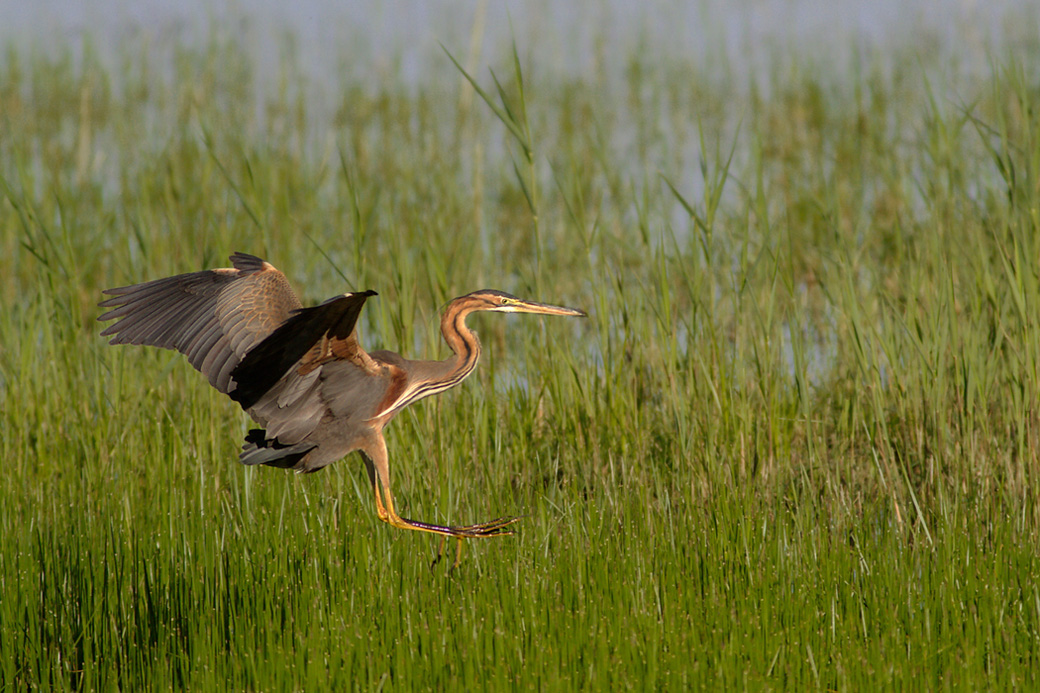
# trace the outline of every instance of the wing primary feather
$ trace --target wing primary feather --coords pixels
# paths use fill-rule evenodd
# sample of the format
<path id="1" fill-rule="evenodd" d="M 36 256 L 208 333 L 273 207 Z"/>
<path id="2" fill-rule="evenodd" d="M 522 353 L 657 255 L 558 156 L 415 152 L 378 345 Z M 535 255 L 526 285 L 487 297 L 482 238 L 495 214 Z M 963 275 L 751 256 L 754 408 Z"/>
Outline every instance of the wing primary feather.
<path id="1" fill-rule="evenodd" d="M 244 273 L 250 273 L 264 270 L 265 261 L 256 256 L 241 252 L 234 252 L 229 258 L 232 263 L 234 268 Z"/>

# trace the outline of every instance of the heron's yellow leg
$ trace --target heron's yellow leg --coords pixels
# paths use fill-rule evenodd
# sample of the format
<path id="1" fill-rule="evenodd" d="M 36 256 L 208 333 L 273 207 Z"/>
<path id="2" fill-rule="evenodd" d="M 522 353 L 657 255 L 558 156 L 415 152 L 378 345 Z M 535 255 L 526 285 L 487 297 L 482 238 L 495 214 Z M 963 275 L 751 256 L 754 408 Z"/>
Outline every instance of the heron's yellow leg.
<path id="1" fill-rule="evenodd" d="M 385 522 L 389 521 L 389 515 L 382 501 L 381 495 L 378 483 L 374 484 L 374 493 L 377 512 L 379 519 Z"/>
<path id="2" fill-rule="evenodd" d="M 380 435 L 370 447 L 362 451 L 374 492 L 378 518 L 396 528 L 406 529 L 462 538 L 470 538 L 494 536 L 502 534 L 511 534 L 504 529 L 520 519 L 515 517 L 502 517 L 489 522 L 465 526 L 442 526 L 403 518 L 396 511 L 389 485 L 389 472 L 385 442 Z M 461 554 L 461 546 L 456 551 Z"/>
<path id="3" fill-rule="evenodd" d="M 392 495 L 387 487 L 376 480 L 373 485 L 378 518 L 396 528 L 433 533 L 446 537 L 471 538 L 494 536 L 504 534 L 511 534 L 504 529 L 519 520 L 517 517 L 503 517 L 485 523 L 463 526 L 444 526 L 407 519 L 400 516 L 395 509 Z M 461 556 L 461 545 L 456 551 Z"/>

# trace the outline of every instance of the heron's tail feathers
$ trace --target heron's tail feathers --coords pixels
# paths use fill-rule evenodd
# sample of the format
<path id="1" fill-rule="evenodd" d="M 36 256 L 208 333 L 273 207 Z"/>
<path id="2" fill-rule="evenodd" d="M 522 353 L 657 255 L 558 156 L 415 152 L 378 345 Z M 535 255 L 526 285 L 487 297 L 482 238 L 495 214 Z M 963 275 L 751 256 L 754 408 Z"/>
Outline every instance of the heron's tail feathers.
<path id="1" fill-rule="evenodd" d="M 265 429 L 251 429 L 245 438 L 245 443 L 239 459 L 244 465 L 257 465 L 262 464 L 282 468 L 294 468 L 316 446 L 302 442 L 294 445 L 284 445 L 276 439 L 267 439 Z"/>

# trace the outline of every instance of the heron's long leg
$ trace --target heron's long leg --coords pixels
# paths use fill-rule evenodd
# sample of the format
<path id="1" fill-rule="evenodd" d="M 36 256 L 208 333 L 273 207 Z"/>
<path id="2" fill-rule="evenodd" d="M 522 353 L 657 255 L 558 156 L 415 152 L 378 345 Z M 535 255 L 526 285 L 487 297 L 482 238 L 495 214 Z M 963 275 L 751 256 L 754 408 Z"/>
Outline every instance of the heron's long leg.
<path id="1" fill-rule="evenodd" d="M 397 528 L 428 532 L 445 536 L 464 538 L 486 537 L 513 533 L 505 528 L 521 519 L 516 517 L 502 517 L 488 522 L 464 526 L 444 526 L 408 519 L 400 516 L 396 511 L 390 489 L 389 478 L 388 457 L 385 442 L 381 435 L 362 452 L 373 487 L 379 519 Z"/>
<path id="2" fill-rule="evenodd" d="M 389 522 L 389 515 L 382 501 L 378 479 L 377 478 L 373 460 L 365 451 L 360 451 L 365 464 L 368 475 L 373 488 L 378 518 L 385 522 Z"/>

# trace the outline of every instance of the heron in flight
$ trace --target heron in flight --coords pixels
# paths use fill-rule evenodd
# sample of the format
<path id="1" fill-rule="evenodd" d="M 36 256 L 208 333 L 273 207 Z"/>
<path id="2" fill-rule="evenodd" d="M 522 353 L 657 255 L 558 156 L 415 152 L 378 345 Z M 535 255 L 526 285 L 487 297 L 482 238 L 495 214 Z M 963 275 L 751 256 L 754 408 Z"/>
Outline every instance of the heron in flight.
<path id="1" fill-rule="evenodd" d="M 103 291 L 112 297 L 98 304 L 107 310 L 98 321 L 116 320 L 100 334 L 113 337 L 109 343 L 147 345 L 177 350 L 220 391 L 238 403 L 262 427 L 248 431 L 239 461 L 247 465 L 261 464 L 313 473 L 356 450 L 362 454 L 372 486 L 379 519 L 397 528 L 423 531 L 459 539 L 505 534 L 518 517 L 506 517 L 468 526 L 443 526 L 399 516 L 393 500 L 384 427 L 407 405 L 456 386 L 474 370 L 482 350 L 476 334 L 464 323 L 469 314 L 484 311 L 585 317 L 581 310 L 527 301 L 497 290 L 480 290 L 451 300 L 441 319 L 441 332 L 453 355 L 443 361 L 410 360 L 390 351 L 365 352 L 358 339 L 356 325 L 362 306 L 375 291 L 347 293 L 304 309 L 283 273 L 259 257 L 237 252 L 230 257 L 233 267 L 196 272 Z"/>

